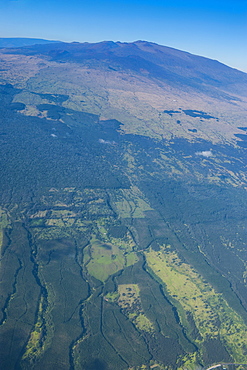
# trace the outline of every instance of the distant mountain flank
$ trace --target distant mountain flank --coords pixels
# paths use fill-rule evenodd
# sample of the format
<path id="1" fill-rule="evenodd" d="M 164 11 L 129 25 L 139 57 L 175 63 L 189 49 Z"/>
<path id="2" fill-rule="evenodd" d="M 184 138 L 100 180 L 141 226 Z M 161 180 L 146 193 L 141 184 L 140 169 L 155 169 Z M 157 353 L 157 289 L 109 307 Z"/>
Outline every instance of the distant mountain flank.
<path id="1" fill-rule="evenodd" d="M 11 48 L 28 46 L 38 44 L 44 44 L 58 42 L 56 41 L 43 39 L 29 38 L 0 38 L 0 48 Z"/>
<path id="2" fill-rule="evenodd" d="M 217 61 L 172 48 L 145 41 L 139 41 L 128 43 L 105 41 L 97 43 L 77 43 L 79 42 L 68 43 L 34 39 L 20 39 L 26 42 L 21 49 L 13 50 L 10 41 L 8 48 L 12 48 L 8 52 L 29 55 L 43 54 L 58 62 L 70 62 L 83 63 L 87 61 L 97 60 L 102 66 L 118 71 L 127 70 L 131 70 L 136 73 L 140 73 L 176 86 L 180 88 L 187 87 L 203 91 L 208 95 L 216 96 L 220 90 L 228 91 L 237 94 L 247 96 L 247 74 L 227 66 Z M 18 44 L 18 39 L 14 39 Z"/>
<path id="3" fill-rule="evenodd" d="M 99 115 L 100 119 L 115 119 L 122 123 L 126 133 L 141 134 L 157 138 L 165 138 L 182 137 L 190 140 L 209 139 L 215 142 L 236 142 L 239 138 L 242 147 L 245 135 L 239 127 L 245 127 L 247 88 L 247 74 L 227 66 L 217 61 L 172 48 L 141 40 L 129 43 L 108 41 L 96 43 L 79 43 L 49 42 L 30 39 L 30 44 L 22 47 L 7 47 L 0 50 L 2 65 L 0 76 L 0 83 L 12 83 L 18 87 L 25 87 L 26 92 L 18 95 L 17 101 L 27 105 L 33 112 L 34 94 L 47 93 L 68 95 L 69 99 L 62 104 L 68 108 Z M 189 115 L 184 112 L 204 112 L 200 115 Z M 10 80 L 9 70 L 15 70 Z M 24 86 L 28 81 L 28 88 Z"/>

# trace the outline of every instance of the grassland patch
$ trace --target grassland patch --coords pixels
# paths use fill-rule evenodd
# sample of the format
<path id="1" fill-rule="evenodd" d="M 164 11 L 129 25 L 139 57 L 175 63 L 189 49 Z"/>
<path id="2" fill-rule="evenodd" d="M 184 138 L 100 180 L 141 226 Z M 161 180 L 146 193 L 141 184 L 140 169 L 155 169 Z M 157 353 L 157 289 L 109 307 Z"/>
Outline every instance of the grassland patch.
<path id="1" fill-rule="evenodd" d="M 1 253 L 1 249 L 3 244 L 3 231 L 9 224 L 9 222 L 7 214 L 4 210 L 0 208 L 0 251 Z"/>
<path id="2" fill-rule="evenodd" d="M 152 323 L 144 313 L 142 306 L 140 294 L 140 290 L 138 284 L 119 284 L 118 287 L 118 303 L 121 308 L 126 316 L 133 322 L 137 329 L 142 331 L 151 333 L 154 332 L 154 327 Z"/>
<path id="3" fill-rule="evenodd" d="M 111 275 L 120 270 L 125 266 L 125 260 L 122 252 L 117 246 L 100 242 L 96 240 L 91 243 L 90 248 L 90 254 L 91 258 L 87 265 L 87 269 L 89 274 L 93 276 L 99 280 L 104 281 Z"/>
<path id="4" fill-rule="evenodd" d="M 132 186 L 131 189 L 125 189 L 119 190 L 116 194 L 116 199 L 114 203 L 115 207 L 117 208 L 117 212 L 120 218 L 144 218 L 145 216 L 144 212 L 146 211 L 153 210 L 150 206 L 142 193 L 136 186 Z"/>
<path id="5" fill-rule="evenodd" d="M 235 361 L 243 362 L 247 361 L 246 349 L 247 333 L 247 328 L 243 320 L 228 304 L 221 294 L 215 291 L 213 287 L 207 282 L 188 264 L 182 261 L 176 252 L 167 247 L 162 247 L 159 252 L 150 249 L 145 253 L 148 265 L 153 271 L 164 283 L 172 301 L 177 308 L 182 323 L 189 334 L 191 329 L 188 321 L 187 312 L 192 314 L 195 324 L 200 334 L 201 338 L 199 337 L 195 340 L 200 348 L 205 340 L 220 338 Z"/>

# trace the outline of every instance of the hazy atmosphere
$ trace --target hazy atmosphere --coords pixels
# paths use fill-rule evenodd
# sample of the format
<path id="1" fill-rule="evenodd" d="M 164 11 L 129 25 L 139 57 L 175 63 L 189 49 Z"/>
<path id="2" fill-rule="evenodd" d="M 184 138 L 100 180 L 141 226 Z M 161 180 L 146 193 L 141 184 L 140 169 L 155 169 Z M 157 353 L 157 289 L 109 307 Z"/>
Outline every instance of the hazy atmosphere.
<path id="1" fill-rule="evenodd" d="M 234 68 L 247 72 L 247 50 L 246 46 L 247 26 L 247 2 L 242 0 L 234 1 L 213 0 L 205 1 L 167 1 L 161 0 L 151 1 L 147 0 L 141 1 L 134 0 L 118 1 L 111 0 L 81 1 L 76 0 L 66 1 L 45 0 L 40 2 L 29 0 L 0 0 L 0 31 L 1 37 L 28 37 L 58 40 L 69 42 L 75 41 L 82 42 L 97 42 L 105 40 L 128 42 L 139 40 L 145 40 L 187 51 L 199 55 L 218 60 Z"/>

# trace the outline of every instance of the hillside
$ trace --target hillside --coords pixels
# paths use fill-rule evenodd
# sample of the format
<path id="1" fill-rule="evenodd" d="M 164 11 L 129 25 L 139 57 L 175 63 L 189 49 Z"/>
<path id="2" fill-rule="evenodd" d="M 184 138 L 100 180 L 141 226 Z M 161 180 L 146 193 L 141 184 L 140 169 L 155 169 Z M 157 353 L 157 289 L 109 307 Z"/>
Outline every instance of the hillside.
<path id="1" fill-rule="evenodd" d="M 127 370 L 154 369 L 204 369 L 215 363 L 247 363 L 246 209 L 247 193 L 246 160 L 247 136 L 247 74 L 212 60 L 144 41 L 131 43 L 103 42 L 97 44 L 55 43 L 3 48 L 0 52 L 0 130 L 1 152 L 0 213 L 1 251 L 0 279 L 1 283 L 0 358 L 3 370 L 17 369 Z"/>
<path id="2" fill-rule="evenodd" d="M 95 44 L 64 43 L 37 45 L 23 48 L 2 50 L 2 60 L 6 65 L 7 71 L 15 69 L 15 74 L 12 81 L 18 86 L 25 87 L 26 80 L 33 76 L 29 83 L 28 93 L 60 93 L 69 95 L 69 99 L 63 105 L 69 108 L 99 115 L 101 119 L 116 119 L 123 123 L 123 128 L 126 133 L 142 134 L 145 132 L 147 136 L 169 139 L 173 136 L 178 137 L 184 137 L 189 140 L 200 139 L 209 139 L 214 142 L 236 142 L 235 134 L 240 135 L 244 133 L 237 127 L 243 127 L 246 114 L 246 88 L 247 74 L 228 67 L 218 62 L 173 49 L 146 42 L 139 41 L 131 44 L 107 42 Z M 15 100 L 26 103 L 26 99 L 19 95 Z M 2 81 L 9 80 L 3 71 Z M 193 114 L 195 110 L 203 113 Z M 28 99 L 32 102 L 32 94 Z M 18 61 L 16 67 L 14 60 Z"/>
<path id="3" fill-rule="evenodd" d="M 47 40 L 43 39 L 27 38 L 0 38 L 0 48 L 10 48 L 21 47 L 39 44 L 46 44 L 56 42 L 56 41 Z"/>

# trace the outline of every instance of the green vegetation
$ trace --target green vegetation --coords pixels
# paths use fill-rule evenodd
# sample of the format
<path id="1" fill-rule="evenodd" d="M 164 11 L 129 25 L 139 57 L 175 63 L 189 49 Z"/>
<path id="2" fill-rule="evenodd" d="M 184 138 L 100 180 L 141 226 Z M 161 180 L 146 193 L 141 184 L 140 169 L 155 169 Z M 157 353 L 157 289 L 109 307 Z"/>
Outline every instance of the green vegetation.
<path id="1" fill-rule="evenodd" d="M 247 337 L 247 328 L 242 318 L 234 312 L 223 298 L 221 294 L 217 293 L 212 286 L 203 280 L 203 278 L 189 265 L 181 260 L 176 253 L 169 246 L 157 252 L 151 249 L 145 253 L 147 259 L 148 265 L 158 277 L 162 280 L 166 287 L 168 293 L 178 310 L 181 321 L 186 328 L 189 335 L 192 336 L 190 324 L 188 320 L 188 312 L 192 315 L 198 332 L 197 337 L 193 338 L 199 347 L 206 340 L 216 338 L 220 338 L 233 358 L 235 362 L 245 362 L 247 359 L 245 354 L 245 349 Z"/>
<path id="2" fill-rule="evenodd" d="M 114 203 L 115 207 L 117 208 L 117 212 L 120 218 L 143 218 L 145 217 L 145 213 L 143 212 L 147 211 L 152 210 L 152 209 L 144 199 L 144 197 L 140 190 L 135 186 L 133 186 L 129 189 L 125 189 L 117 192 L 116 195 L 116 200 Z"/>
<path id="3" fill-rule="evenodd" d="M 0 252 L 1 254 L 1 250 L 3 242 L 3 231 L 9 224 L 7 213 L 2 209 L 0 207 Z"/>
<path id="4" fill-rule="evenodd" d="M 122 284 L 118 286 L 118 303 L 123 311 L 139 330 L 150 333 L 154 333 L 154 327 L 152 323 L 146 316 L 143 311 L 141 299 L 140 294 L 140 290 L 137 284 Z"/>
<path id="5" fill-rule="evenodd" d="M 111 275 L 122 269 L 135 263 L 138 261 L 136 254 L 132 249 L 133 247 L 133 242 L 129 235 L 129 238 L 123 241 L 116 238 L 112 238 L 111 243 L 104 240 L 108 237 L 102 238 L 103 240 L 98 240 L 93 236 L 89 246 L 85 250 L 85 261 L 87 270 L 90 275 L 93 276 L 99 280 L 104 281 Z M 105 235 L 104 229 L 101 226 L 99 231 Z"/>
<path id="6" fill-rule="evenodd" d="M 118 286 L 119 298 L 119 303 L 122 308 L 125 308 L 133 306 L 135 302 L 139 303 L 140 305 L 140 290 L 137 284 L 122 284 Z"/>
<path id="7" fill-rule="evenodd" d="M 105 300 L 112 303 L 114 302 L 118 302 L 117 301 L 119 297 L 119 294 L 116 292 L 110 292 L 108 293 L 104 296 L 104 298 Z"/>
<path id="8" fill-rule="evenodd" d="M 91 242 L 90 249 L 90 259 L 86 266 L 89 274 L 93 276 L 99 280 L 104 281 L 111 275 L 120 270 L 124 267 L 125 263 L 124 257 L 119 248 L 116 246 L 108 244 L 101 244 L 99 241 L 95 240 Z"/>
<path id="9" fill-rule="evenodd" d="M 136 325 L 138 329 L 148 332 L 152 333 L 153 331 L 154 333 L 154 328 L 152 324 L 148 318 L 143 314 L 139 314 L 136 318 L 135 316 L 135 325 Z"/>
<path id="10" fill-rule="evenodd" d="M 52 335 L 52 331 L 53 327 L 49 325 L 49 329 L 47 326 L 48 322 L 51 324 L 50 320 L 46 323 L 45 317 L 48 318 L 48 313 L 44 308 L 44 297 L 41 297 L 38 309 L 37 320 L 33 329 L 31 332 L 30 337 L 26 346 L 25 351 L 22 357 L 22 368 L 28 368 L 32 364 L 36 363 L 41 357 L 49 345 L 51 341 Z"/>

